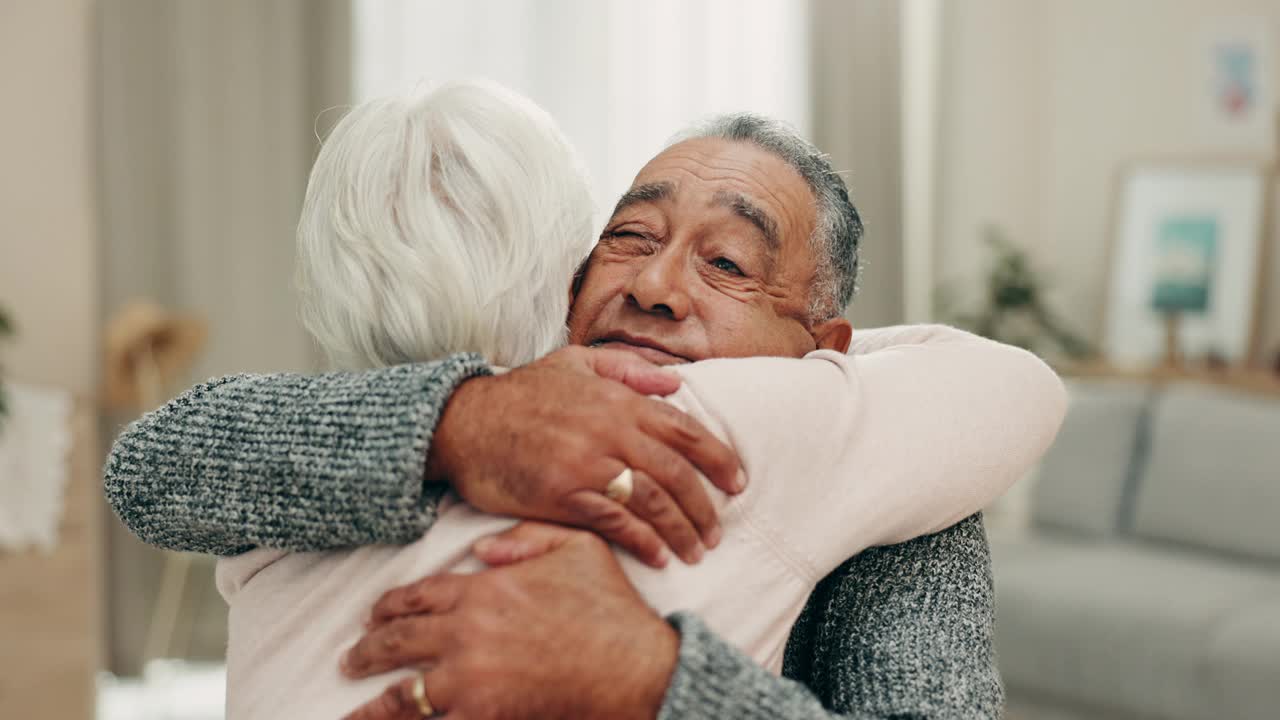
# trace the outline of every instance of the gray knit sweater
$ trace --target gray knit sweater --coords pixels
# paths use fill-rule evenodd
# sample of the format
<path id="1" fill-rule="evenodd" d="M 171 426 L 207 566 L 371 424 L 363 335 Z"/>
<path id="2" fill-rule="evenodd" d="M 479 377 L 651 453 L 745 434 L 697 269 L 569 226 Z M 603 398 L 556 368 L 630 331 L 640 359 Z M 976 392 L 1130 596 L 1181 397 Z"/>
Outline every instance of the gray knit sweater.
<path id="1" fill-rule="evenodd" d="M 450 392 L 465 378 L 489 372 L 481 357 L 459 354 L 443 361 L 356 373 L 252 375 L 227 377 L 200 385 L 131 425 L 117 440 L 105 468 L 105 495 L 123 522 L 144 541 L 163 548 L 230 555 L 258 546 L 304 551 L 416 540 L 431 524 L 442 487 L 423 484 L 424 461 L 434 427 Z M 660 717 L 696 720 L 850 717 L 866 719 L 997 718 L 1004 699 L 992 651 L 993 595 L 989 551 L 979 515 L 946 531 L 900 545 L 864 551 L 828 576 L 813 593 L 788 642 L 783 679 L 772 675 L 710 632 L 696 617 L 678 613 L 669 619 L 682 636 L 678 665 Z"/>

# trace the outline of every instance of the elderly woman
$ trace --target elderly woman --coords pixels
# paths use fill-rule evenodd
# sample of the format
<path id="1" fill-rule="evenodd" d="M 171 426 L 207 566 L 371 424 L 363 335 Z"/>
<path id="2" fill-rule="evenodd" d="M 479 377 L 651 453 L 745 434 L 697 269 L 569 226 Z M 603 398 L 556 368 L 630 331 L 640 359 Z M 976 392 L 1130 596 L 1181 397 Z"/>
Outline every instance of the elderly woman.
<path id="1" fill-rule="evenodd" d="M 843 561 L 871 545 L 895 543 L 948 526 L 976 511 L 1020 477 L 1047 447 L 1061 418 L 1064 397 L 1058 379 L 1033 356 L 949 328 L 921 327 L 863 333 L 854 356 L 819 349 L 803 359 L 761 358 L 711 360 L 678 367 L 681 388 L 665 399 L 733 445 L 750 483 L 735 497 L 712 493 L 724 534 L 707 538 L 713 552 L 654 569 L 625 554 L 619 560 L 643 597 L 661 613 L 689 609 L 773 672 L 779 671 L 788 634 L 816 583 Z M 424 94 L 376 99 L 353 109 L 334 130 L 315 163 L 297 234 L 305 324 L 338 369 L 368 368 L 428 360 L 471 350 L 502 366 L 520 366 L 564 344 L 573 273 L 592 249 L 592 205 L 580 163 L 549 117 L 525 98 L 493 85 L 461 82 Z M 230 718 L 335 717 L 372 698 L 394 677 L 349 681 L 339 671 L 343 651 L 361 636 L 368 609 L 384 590 L 429 574 L 471 572 L 482 566 L 470 553 L 477 541 L 512 527 L 514 519 L 485 515 L 452 496 L 441 503 L 435 523 L 417 542 L 403 547 L 369 547 L 340 552 L 298 553 L 261 549 L 219 562 L 218 585 L 230 605 L 228 712 Z M 926 473 L 867 472 L 903 448 L 899 435 L 937 412 L 892 401 L 925 371 L 951 373 L 958 386 L 987 376 L 1003 393 L 971 387 L 948 402 L 986 403 Z M 610 487 L 608 502 L 625 502 L 641 478 L 625 469 Z M 410 673 L 422 709 L 430 711 L 420 674 Z M 929 345 L 928 356 L 911 350 Z"/>

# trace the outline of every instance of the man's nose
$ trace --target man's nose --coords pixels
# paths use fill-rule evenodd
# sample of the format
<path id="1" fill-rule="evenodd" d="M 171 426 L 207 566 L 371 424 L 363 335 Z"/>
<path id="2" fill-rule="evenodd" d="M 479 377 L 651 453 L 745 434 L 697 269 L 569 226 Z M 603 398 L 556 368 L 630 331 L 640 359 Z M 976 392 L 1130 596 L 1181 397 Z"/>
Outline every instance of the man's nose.
<path id="1" fill-rule="evenodd" d="M 632 279 L 628 287 L 627 301 L 644 312 L 661 315 L 673 320 L 683 320 L 688 314 L 691 305 L 687 290 L 686 265 L 679 253 L 671 252 L 668 248 L 649 257 L 642 268 Z"/>

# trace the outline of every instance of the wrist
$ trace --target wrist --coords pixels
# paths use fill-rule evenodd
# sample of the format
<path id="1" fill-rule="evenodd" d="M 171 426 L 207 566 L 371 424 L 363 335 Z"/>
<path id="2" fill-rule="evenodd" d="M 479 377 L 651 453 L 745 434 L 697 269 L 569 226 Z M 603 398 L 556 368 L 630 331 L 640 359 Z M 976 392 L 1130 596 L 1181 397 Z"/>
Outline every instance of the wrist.
<path id="1" fill-rule="evenodd" d="M 668 690 L 678 662 L 681 637 L 679 631 L 664 619 L 655 616 L 655 623 L 651 635 L 654 639 L 654 644 L 645 655 L 634 676 L 637 680 L 636 690 L 637 694 L 631 706 L 635 711 L 634 717 L 638 720 L 653 720 L 659 717 L 667 696 Z"/>
<path id="2" fill-rule="evenodd" d="M 485 385 L 495 379 L 491 376 L 477 376 L 462 381 L 457 385 L 444 406 L 429 443 L 427 454 L 424 481 L 452 484 L 463 464 L 473 432 L 473 422 L 470 418 L 469 408 L 474 406 Z"/>

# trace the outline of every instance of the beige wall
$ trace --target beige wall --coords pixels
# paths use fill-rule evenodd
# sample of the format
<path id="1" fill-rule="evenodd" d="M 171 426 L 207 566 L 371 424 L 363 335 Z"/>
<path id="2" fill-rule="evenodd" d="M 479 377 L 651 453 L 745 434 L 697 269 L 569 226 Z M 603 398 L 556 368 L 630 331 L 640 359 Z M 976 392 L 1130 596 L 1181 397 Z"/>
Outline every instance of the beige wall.
<path id="1" fill-rule="evenodd" d="M 862 242 L 859 290 L 846 314 L 858 328 L 901 323 L 904 317 L 903 256 L 901 213 L 900 91 L 899 42 L 900 7 L 897 0 L 814 0 L 811 6 L 812 57 L 813 137 L 815 144 L 829 154 L 836 170 L 842 173 L 867 230 Z"/>
<path id="2" fill-rule="evenodd" d="M 0 142 L 0 300 L 15 317 L 21 333 L 19 341 L 5 350 L 6 369 L 19 379 L 65 387 L 83 395 L 92 391 L 96 377 L 97 359 L 95 351 L 97 295 L 95 237 L 96 208 L 93 193 L 94 169 L 89 108 L 91 97 L 90 33 L 93 2 L 86 0 L 51 2 L 7 2 L 0 5 L 0 91 L 5 99 Z"/>
<path id="3" fill-rule="evenodd" d="M 0 94 L 6 101 L 0 122 L 0 302 L 14 314 L 20 337 L 2 350 L 6 375 L 23 381 L 64 388 L 76 394 L 78 407 L 72 475 L 58 549 L 50 555 L 0 553 L 0 717 L 90 718 L 93 674 L 99 662 L 97 468 L 92 398 L 98 372 L 97 341 L 98 295 L 95 264 L 97 257 L 94 153 L 91 145 L 92 101 L 91 31 L 94 8 L 92 0 L 0 2 Z"/>
<path id="4" fill-rule="evenodd" d="M 986 258 L 979 237 L 984 224 L 997 223 L 1014 240 L 1032 248 L 1038 262 L 1057 279 L 1051 295 L 1058 308 L 1093 338 L 1098 336 L 1108 254 L 1113 181 L 1122 163 L 1135 158 L 1240 153 L 1205 133 L 1197 108 L 1199 87 L 1194 71 L 1203 31 L 1223 19 L 1251 18 L 1269 27 L 1274 38 L 1272 82 L 1280 85 L 1280 3 L 1268 0 L 969 0 L 946 3 L 940 83 L 937 272 L 942 281 L 961 281 L 973 279 Z M 1280 346 L 1280 287 L 1276 287 L 1267 303 L 1267 348 Z M 1252 148 L 1261 158 L 1269 156 L 1270 146 Z M 1280 285 L 1279 262 L 1270 283 Z"/>

